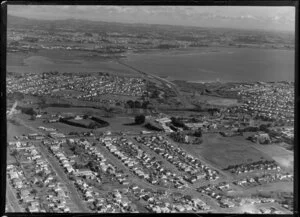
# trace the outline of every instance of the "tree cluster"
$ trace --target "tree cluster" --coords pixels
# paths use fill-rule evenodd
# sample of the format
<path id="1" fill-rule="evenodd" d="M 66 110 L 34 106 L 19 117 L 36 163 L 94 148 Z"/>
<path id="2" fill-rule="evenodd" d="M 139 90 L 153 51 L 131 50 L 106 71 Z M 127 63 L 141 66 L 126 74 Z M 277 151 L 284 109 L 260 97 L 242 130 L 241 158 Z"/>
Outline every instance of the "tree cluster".
<path id="1" fill-rule="evenodd" d="M 171 118 L 171 125 L 172 123 L 175 127 L 179 127 L 184 129 L 188 129 L 186 125 L 180 120 L 178 118 L 172 117 Z"/>
<path id="2" fill-rule="evenodd" d="M 203 129 L 199 128 L 197 130 L 196 129 L 193 135 L 193 136 L 198 137 L 202 137 L 202 130 Z"/>
<path id="3" fill-rule="evenodd" d="M 21 110 L 22 113 L 29 115 L 35 115 L 38 113 L 31 107 L 23 107 L 17 106 L 16 109 Z"/>
<path id="4" fill-rule="evenodd" d="M 163 128 L 155 124 L 151 123 L 147 123 L 146 125 L 145 123 L 145 127 L 150 130 L 159 131 L 163 131 Z"/>
<path id="5" fill-rule="evenodd" d="M 259 131 L 259 127 L 255 127 L 249 126 L 250 127 L 246 127 L 242 129 L 240 128 L 236 131 L 240 132 L 258 132 Z"/>
<path id="6" fill-rule="evenodd" d="M 149 101 L 145 101 L 141 102 L 137 100 L 136 101 L 130 100 L 129 99 L 126 103 L 126 106 L 129 108 L 138 108 L 147 109 L 149 104 L 151 103 Z"/>
<path id="7" fill-rule="evenodd" d="M 135 118 L 135 123 L 138 124 L 143 124 L 145 121 L 145 115 L 141 114 L 143 115 L 137 115 Z"/>

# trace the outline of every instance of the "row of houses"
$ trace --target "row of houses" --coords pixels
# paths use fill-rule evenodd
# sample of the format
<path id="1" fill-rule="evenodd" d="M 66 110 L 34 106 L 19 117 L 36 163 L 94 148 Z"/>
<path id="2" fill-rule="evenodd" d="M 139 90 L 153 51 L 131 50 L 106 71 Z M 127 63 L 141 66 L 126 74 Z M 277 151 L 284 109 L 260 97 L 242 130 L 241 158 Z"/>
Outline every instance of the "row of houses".
<path id="1" fill-rule="evenodd" d="M 82 193 L 85 200 L 86 201 L 93 204 L 95 208 L 93 209 L 97 212 L 100 213 L 104 213 L 108 212 L 112 213 L 117 212 L 135 212 L 136 210 L 131 205 L 131 201 L 123 197 L 121 193 L 117 190 L 113 190 L 113 199 L 111 199 L 107 196 L 108 197 L 103 198 L 103 195 L 101 195 L 93 189 L 93 187 L 85 182 L 85 181 L 81 179 L 77 179 L 75 182 L 75 185 L 81 193 Z"/>
<path id="2" fill-rule="evenodd" d="M 55 75 L 47 74 L 36 74 L 28 73 L 20 77 L 8 77 L 8 93 L 19 92 L 24 94 L 28 94 L 40 96 L 44 96 L 61 97 L 62 95 L 61 91 L 70 90 L 78 91 L 76 95 L 71 93 L 65 92 L 64 91 L 63 96 L 67 98 L 84 99 L 88 99 L 98 97 L 104 94 L 112 94 L 134 96 L 141 96 L 144 94 L 146 85 L 142 78 L 135 78 L 122 76 L 110 75 L 106 76 L 100 75 L 97 76 L 93 75 L 86 76 L 74 75 L 59 74 Z"/>
<path id="3" fill-rule="evenodd" d="M 52 188 L 52 194 L 48 194 L 46 197 L 47 201 L 48 210 L 54 212 L 61 212 L 68 213 L 70 212 L 70 208 L 67 204 L 67 199 L 69 199 L 69 197 L 70 196 L 66 195 L 65 190 L 61 187 L 61 183 L 59 182 L 54 182 L 56 183 L 49 184 L 48 186 L 51 190 Z"/>
<path id="4" fill-rule="evenodd" d="M 229 170 L 230 172 L 239 175 L 237 174 L 249 173 L 260 170 L 263 171 L 267 171 L 265 170 L 271 171 L 269 170 L 277 171 L 281 171 L 281 169 L 279 165 L 277 165 L 275 161 L 263 160 L 265 161 L 261 160 L 260 161 L 252 162 L 253 163 L 243 164 L 231 165 L 229 166 L 225 169 L 223 170 Z"/>
<path id="5" fill-rule="evenodd" d="M 266 174 L 262 176 L 256 176 L 248 178 L 244 178 L 233 182 L 234 184 L 245 187 L 250 185 L 253 186 L 257 186 L 262 184 L 274 182 L 281 181 L 293 181 L 293 176 L 292 174 L 288 174 L 276 173 L 274 174 Z"/>
<path id="6" fill-rule="evenodd" d="M 98 164 L 99 162 L 99 168 L 102 172 L 107 173 L 111 175 L 121 184 L 126 186 L 129 185 L 129 182 L 127 178 L 123 173 L 117 172 L 118 170 L 118 168 L 110 163 L 107 162 L 107 158 L 94 146 L 86 140 L 82 141 L 78 140 L 75 140 L 76 144 L 84 146 L 85 149 L 89 155 L 94 156 L 97 161 Z"/>
<path id="7" fill-rule="evenodd" d="M 127 190 L 127 194 L 131 194 L 136 198 L 140 200 L 142 199 L 145 203 L 145 208 L 151 212 L 160 213 L 169 213 L 188 212 L 192 213 L 193 212 L 197 212 L 210 210 L 210 206 L 199 198 L 190 196 L 191 195 L 186 195 L 182 194 L 176 195 L 178 193 L 169 193 L 168 191 L 159 189 L 157 190 L 145 189 L 133 183 Z"/>
<path id="8" fill-rule="evenodd" d="M 64 167 L 65 171 L 69 174 L 71 174 L 75 172 L 75 170 L 72 165 L 76 162 L 75 161 L 74 159 L 68 159 L 60 149 L 60 147 L 61 143 L 58 143 L 58 144 L 50 146 L 50 149 L 52 152 L 56 157 L 59 161 L 62 166 Z"/>
<path id="9" fill-rule="evenodd" d="M 58 130 L 54 128 L 49 128 L 42 126 L 40 126 L 37 128 L 47 132 L 53 132 Z"/>
<path id="10" fill-rule="evenodd" d="M 65 155 L 60 148 L 61 143 L 57 143 L 59 144 L 49 146 L 50 148 L 58 158 L 62 166 L 65 167 L 68 174 L 75 174 L 75 185 L 82 194 L 85 201 L 89 203 L 93 203 L 96 207 L 96 212 L 123 212 L 132 211 L 132 209 L 128 207 L 129 202 L 126 203 L 123 201 L 120 202 L 119 200 L 110 203 L 106 203 L 101 204 L 100 202 L 101 198 L 99 193 L 94 190 L 93 186 L 87 183 L 87 179 L 94 179 L 100 183 L 101 181 L 99 177 L 97 172 L 94 172 L 88 169 L 74 169 L 70 172 L 67 168 L 74 163 L 74 159 L 68 159 Z M 72 139 L 67 139 L 66 143 L 67 142 L 73 143 L 80 146 L 83 146 L 89 155 L 96 157 L 97 163 L 99 163 L 99 169 L 103 172 L 107 172 L 115 177 L 120 183 L 124 185 L 128 185 L 129 183 L 125 177 L 120 173 L 116 172 L 116 167 L 109 163 L 107 163 L 107 159 L 93 146 L 86 140 Z M 107 206 L 111 206 L 110 208 Z"/>
<path id="11" fill-rule="evenodd" d="M 242 98 L 245 102 L 246 107 L 247 111 L 258 112 L 259 114 L 269 118 L 274 118 L 277 120 L 282 120 L 288 123 L 292 123 L 294 118 L 294 93 L 293 86 L 288 84 L 289 85 L 275 84 L 269 85 L 261 84 L 254 87 L 246 88 L 242 88 L 238 93 Z"/>
<path id="12" fill-rule="evenodd" d="M 26 178 L 25 179 L 24 175 L 20 176 L 23 172 L 17 173 L 11 171 L 17 167 L 9 164 L 8 171 L 13 187 L 17 189 L 20 200 L 25 207 L 28 212 L 46 212 L 50 207 L 41 206 L 41 200 L 43 203 L 43 199 L 37 195 L 37 186 L 47 189 L 48 194 L 54 193 L 58 198 L 57 202 L 53 202 L 54 206 L 51 208 L 55 212 L 69 212 L 69 207 L 65 204 L 61 207 L 60 201 L 65 200 L 66 196 L 65 194 L 62 195 L 61 189 L 58 188 L 57 184 L 58 184 L 55 173 L 51 169 L 50 165 L 46 160 L 42 159 L 42 156 L 37 149 L 32 143 L 28 142 L 23 142 L 21 147 L 18 147 L 19 142 L 15 142 L 16 145 L 15 148 L 18 152 L 22 152 L 21 157 L 23 158 L 22 163 L 27 163 L 32 171 L 34 171 L 34 175 Z"/>
<path id="13" fill-rule="evenodd" d="M 135 144 L 127 139 L 123 138 L 124 139 L 117 139 L 110 142 L 105 140 L 104 144 L 110 151 L 113 154 L 122 161 L 124 165 L 128 167 L 134 174 L 152 184 L 159 185 L 161 184 L 166 185 L 173 185 L 176 183 L 176 179 L 178 179 L 177 175 L 173 172 L 163 167 L 158 161 Z M 179 183 L 182 185 L 184 183 Z"/>
<path id="14" fill-rule="evenodd" d="M 136 137 L 137 141 L 147 146 L 152 150 L 163 157 L 175 166 L 181 171 L 185 172 L 186 174 L 185 178 L 188 182 L 193 183 L 198 180 L 203 179 L 211 180 L 215 180 L 219 178 L 217 171 L 211 169 L 207 166 L 202 163 L 199 159 L 185 152 L 182 148 L 173 146 L 168 140 L 161 136 L 145 136 L 141 137 Z"/>
<path id="15" fill-rule="evenodd" d="M 229 190 L 229 188 L 228 183 L 224 183 L 220 185 L 213 185 L 203 186 L 197 189 L 200 193 L 203 193 L 209 196 L 217 201 L 221 208 L 231 208 L 236 206 L 236 204 L 234 200 L 231 199 L 233 198 L 227 197 L 224 193 L 220 193 L 226 189 Z M 220 190 L 221 189 L 223 190 Z"/>

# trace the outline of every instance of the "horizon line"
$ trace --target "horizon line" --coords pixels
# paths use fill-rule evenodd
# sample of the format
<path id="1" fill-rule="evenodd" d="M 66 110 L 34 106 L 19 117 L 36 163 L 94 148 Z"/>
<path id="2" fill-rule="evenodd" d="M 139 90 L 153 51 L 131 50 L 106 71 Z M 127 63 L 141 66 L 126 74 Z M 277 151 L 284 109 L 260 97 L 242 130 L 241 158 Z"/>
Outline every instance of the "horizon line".
<path id="1" fill-rule="evenodd" d="M 253 31 L 273 32 L 277 32 L 294 33 L 295 35 L 295 29 L 293 30 L 285 30 L 273 29 L 253 28 L 248 28 L 228 27 L 215 27 L 203 26 L 187 25 L 183 25 L 177 24 L 179 25 L 172 24 L 152 23 L 143 23 L 131 22 L 113 21 L 93 20 L 84 18 L 82 19 L 74 18 L 56 19 L 32 18 L 10 14 L 8 11 L 7 16 L 8 17 L 9 16 L 31 20 L 44 21 L 60 21 L 75 20 L 80 21 L 97 22 L 110 23 L 136 25 L 145 25 L 149 26 L 154 25 L 161 26 L 180 27 L 200 28 L 207 29 L 229 29 L 234 30 Z"/>

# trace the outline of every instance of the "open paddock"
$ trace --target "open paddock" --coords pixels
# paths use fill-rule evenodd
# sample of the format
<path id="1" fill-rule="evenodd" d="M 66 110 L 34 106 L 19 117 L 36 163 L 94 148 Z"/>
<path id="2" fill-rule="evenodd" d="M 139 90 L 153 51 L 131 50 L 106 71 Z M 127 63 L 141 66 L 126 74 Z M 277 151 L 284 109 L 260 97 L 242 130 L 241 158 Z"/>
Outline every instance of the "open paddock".
<path id="1" fill-rule="evenodd" d="M 230 165 L 245 163 L 249 163 L 261 160 L 261 159 L 272 160 L 269 156 L 250 146 L 241 138 L 237 141 L 230 138 L 225 138 L 217 134 L 211 135 L 203 135 L 203 143 L 199 145 L 181 145 L 181 147 L 185 149 L 190 153 L 197 157 L 202 158 L 209 162 L 213 165 L 220 169 L 224 169 Z"/>
<path id="2" fill-rule="evenodd" d="M 25 127 L 20 124 L 18 124 L 18 120 L 16 119 L 15 118 L 17 125 L 12 123 L 9 121 L 7 121 L 7 141 L 10 142 L 8 141 L 12 141 L 16 140 L 13 138 L 16 136 L 20 136 L 24 134 L 27 135 L 30 133 L 35 133 L 35 132 Z"/>
<path id="3" fill-rule="evenodd" d="M 294 153 L 276 144 L 264 145 L 256 144 L 252 145 L 258 150 L 270 156 L 274 160 L 282 167 L 286 169 L 287 171 L 292 172 L 293 172 L 294 168 Z"/>

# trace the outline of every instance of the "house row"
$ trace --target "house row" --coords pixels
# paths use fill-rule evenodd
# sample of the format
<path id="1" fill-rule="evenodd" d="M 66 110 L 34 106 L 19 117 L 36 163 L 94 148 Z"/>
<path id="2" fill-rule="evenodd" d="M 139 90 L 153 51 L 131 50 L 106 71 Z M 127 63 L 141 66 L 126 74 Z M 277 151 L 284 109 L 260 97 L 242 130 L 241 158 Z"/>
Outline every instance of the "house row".
<path id="1" fill-rule="evenodd" d="M 198 180 L 205 178 L 209 180 L 214 180 L 218 178 L 218 172 L 209 168 L 205 165 L 197 158 L 187 153 L 180 148 L 173 145 L 166 139 L 161 140 L 155 136 L 149 137 L 151 136 L 145 136 L 141 137 L 136 137 L 137 141 L 142 143 L 147 146 L 152 150 L 163 157 L 168 161 L 178 168 L 178 170 L 182 171 L 186 173 L 185 179 L 193 184 L 195 181 L 195 179 Z"/>

